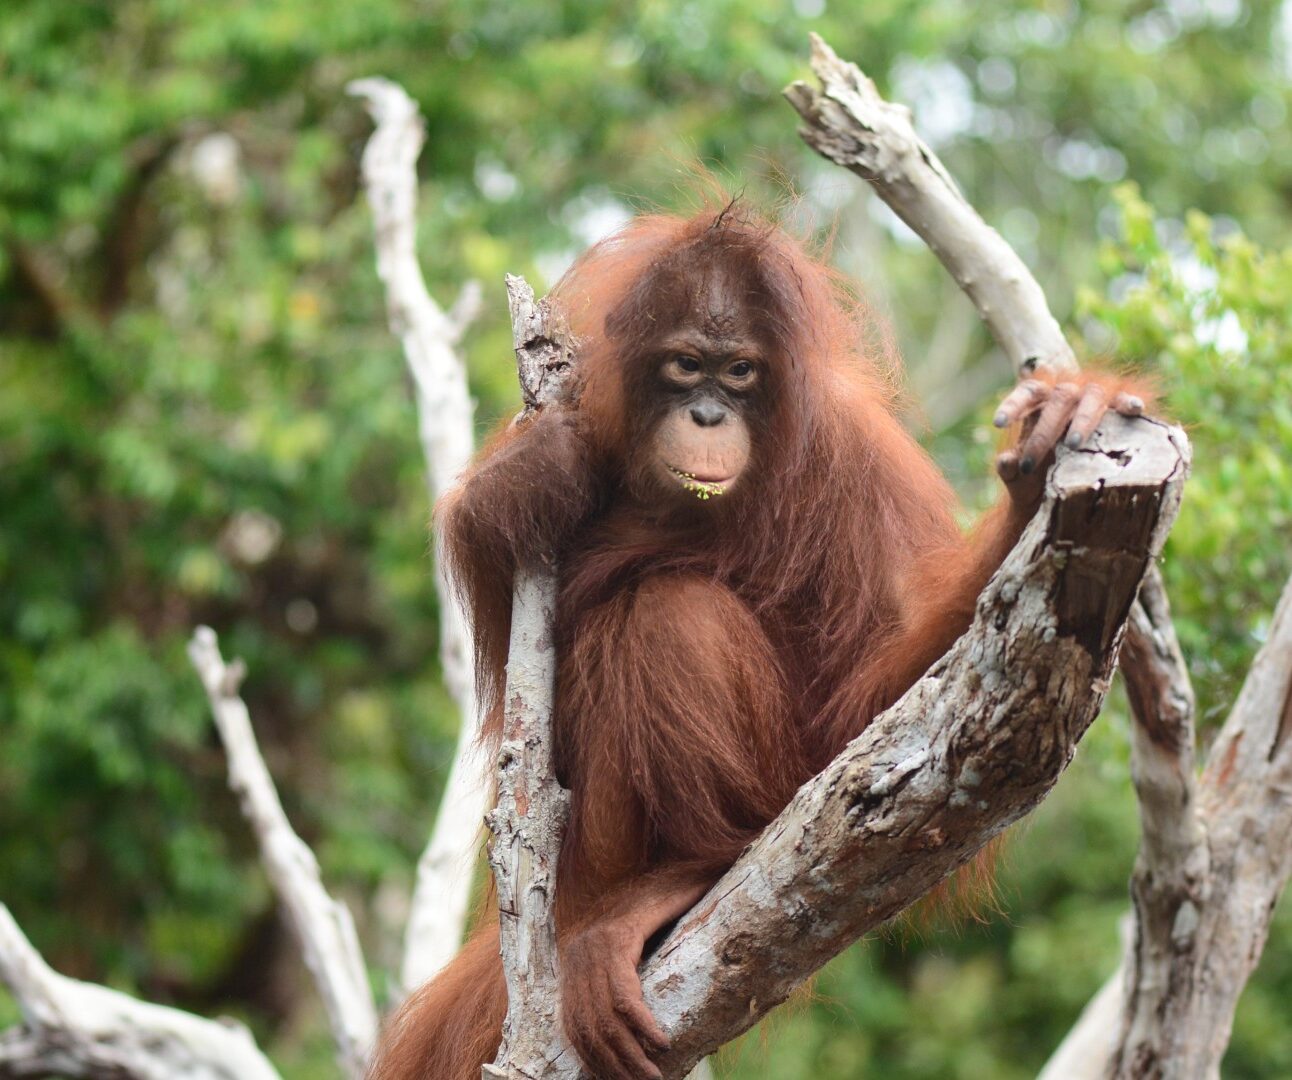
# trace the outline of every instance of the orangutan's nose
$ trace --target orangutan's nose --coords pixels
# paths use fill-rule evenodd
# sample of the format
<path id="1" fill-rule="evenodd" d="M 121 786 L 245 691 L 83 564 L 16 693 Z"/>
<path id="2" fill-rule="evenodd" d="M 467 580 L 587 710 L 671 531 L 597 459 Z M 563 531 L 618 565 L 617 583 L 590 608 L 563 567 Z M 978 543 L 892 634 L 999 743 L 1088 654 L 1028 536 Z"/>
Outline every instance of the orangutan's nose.
<path id="1" fill-rule="evenodd" d="M 713 427 L 722 423 L 727 418 L 727 409 L 721 405 L 711 401 L 702 401 L 690 407 L 690 414 L 694 422 L 700 427 Z"/>

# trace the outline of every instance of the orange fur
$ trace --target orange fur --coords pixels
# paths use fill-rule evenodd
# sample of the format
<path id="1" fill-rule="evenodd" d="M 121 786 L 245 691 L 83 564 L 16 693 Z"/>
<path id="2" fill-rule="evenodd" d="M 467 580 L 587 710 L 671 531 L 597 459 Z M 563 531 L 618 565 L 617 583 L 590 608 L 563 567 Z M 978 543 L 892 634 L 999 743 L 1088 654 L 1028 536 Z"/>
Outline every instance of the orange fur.
<path id="1" fill-rule="evenodd" d="M 662 871 L 682 868 L 704 882 L 720 874 L 805 782 L 923 673 L 968 626 L 978 594 L 1016 538 L 1026 518 L 1007 499 L 966 539 L 954 525 L 955 500 L 947 482 L 898 422 L 885 365 L 860 352 L 869 318 L 854 296 L 821 261 L 740 204 L 730 204 L 687 218 L 641 217 L 582 257 L 555 291 L 582 343 L 579 409 L 549 412 L 494 439 L 438 512 L 449 562 L 473 617 L 487 740 L 497 740 L 515 568 L 538 552 L 555 548 L 561 557 L 555 742 L 560 779 L 573 791 L 573 814 L 559 869 L 557 921 L 561 941 L 628 902 Z M 649 394 L 644 382 L 661 322 L 687 319 L 706 274 L 720 272 L 730 279 L 766 354 L 767 402 L 755 412 L 752 468 L 735 493 L 698 510 L 653 496 L 643 449 L 649 442 Z M 371 1074 L 380 1080 L 473 1080 L 496 1049 L 505 1001 L 493 921 L 487 919 L 451 967 L 407 1004 L 392 1024 Z"/>

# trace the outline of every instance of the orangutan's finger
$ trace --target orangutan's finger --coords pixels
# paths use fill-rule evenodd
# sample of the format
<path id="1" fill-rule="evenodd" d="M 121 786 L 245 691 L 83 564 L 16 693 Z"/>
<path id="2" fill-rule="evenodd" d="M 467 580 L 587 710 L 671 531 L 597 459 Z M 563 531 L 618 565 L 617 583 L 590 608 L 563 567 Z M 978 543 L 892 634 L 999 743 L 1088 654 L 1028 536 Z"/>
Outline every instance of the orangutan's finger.
<path id="1" fill-rule="evenodd" d="M 609 975 L 613 1008 L 616 1014 L 624 1020 L 646 1047 L 660 1053 L 670 1050 L 670 1040 L 645 1004 L 639 978 L 635 969 L 630 965 L 625 965 L 625 971 Z"/>
<path id="2" fill-rule="evenodd" d="M 1073 449 L 1080 447 L 1093 432 L 1107 410 L 1107 391 L 1097 383 L 1090 383 L 1082 390 L 1080 399 L 1071 420 L 1064 444 Z"/>
<path id="3" fill-rule="evenodd" d="M 619 986 L 615 974 L 607 970 L 606 975 L 607 992 L 614 1011 L 603 1016 L 604 1037 L 615 1057 L 617 1068 L 635 1080 L 663 1080 L 663 1074 L 647 1056 L 641 1040 L 632 1030 L 631 1010 L 626 1010 L 620 1007 L 626 1005 L 631 995 L 626 988 Z M 636 996 L 641 997 L 640 985 L 635 969 L 630 968 L 629 973 L 636 984 Z M 667 1041 L 651 1016 L 650 1023 L 666 1046 Z M 645 1012 L 644 1001 L 640 1007 Z"/>
<path id="4" fill-rule="evenodd" d="M 1121 415 L 1131 417 L 1142 416 L 1145 407 L 1143 399 L 1136 395 L 1124 391 L 1118 393 L 1113 399 L 1111 407 Z"/>
<path id="5" fill-rule="evenodd" d="M 1020 475 L 1020 455 L 1017 449 L 1009 449 L 999 454 L 996 459 L 995 466 L 998 475 L 1003 482 L 1007 484 L 1013 483 Z"/>
<path id="6" fill-rule="evenodd" d="M 1023 445 L 1020 471 L 1025 475 L 1030 474 L 1040 462 L 1044 460 L 1054 448 L 1067 426 L 1079 394 L 1079 388 L 1074 383 L 1061 383 L 1055 387 L 1040 413 L 1035 426 Z"/>
<path id="7" fill-rule="evenodd" d="M 1005 427 L 1032 411 L 1047 399 L 1051 391 L 1050 384 L 1034 379 L 1028 379 L 1019 384 L 1002 402 L 993 419 L 994 425 L 999 428 Z"/>

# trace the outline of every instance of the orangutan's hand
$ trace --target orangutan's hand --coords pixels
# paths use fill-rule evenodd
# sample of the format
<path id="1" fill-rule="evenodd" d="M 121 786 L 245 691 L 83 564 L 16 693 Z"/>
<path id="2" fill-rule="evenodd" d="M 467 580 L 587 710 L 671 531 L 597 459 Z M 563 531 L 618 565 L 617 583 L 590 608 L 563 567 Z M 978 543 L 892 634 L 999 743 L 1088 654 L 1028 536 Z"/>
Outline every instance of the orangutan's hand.
<path id="1" fill-rule="evenodd" d="M 1019 507 L 1033 507 L 1041 497 L 1048 464 L 1060 439 L 1070 448 L 1081 447 L 1110 408 L 1124 416 L 1140 416 L 1145 410 L 1144 397 L 1125 388 L 1123 380 L 1103 380 L 1094 376 L 1081 382 L 1065 381 L 1053 383 L 1037 378 L 1025 379 L 1003 400 L 994 418 L 995 427 L 1002 428 L 1022 420 L 1022 431 L 1016 445 L 1000 454 L 996 461 L 997 471 Z"/>
<path id="2" fill-rule="evenodd" d="M 605 919 L 575 933 L 561 952 L 561 1000 L 565 1031 L 584 1066 L 601 1080 L 661 1080 L 662 1073 L 649 1056 L 668 1050 L 670 1042 L 644 1003 L 637 965 L 641 959 L 644 937 L 629 920 Z"/>

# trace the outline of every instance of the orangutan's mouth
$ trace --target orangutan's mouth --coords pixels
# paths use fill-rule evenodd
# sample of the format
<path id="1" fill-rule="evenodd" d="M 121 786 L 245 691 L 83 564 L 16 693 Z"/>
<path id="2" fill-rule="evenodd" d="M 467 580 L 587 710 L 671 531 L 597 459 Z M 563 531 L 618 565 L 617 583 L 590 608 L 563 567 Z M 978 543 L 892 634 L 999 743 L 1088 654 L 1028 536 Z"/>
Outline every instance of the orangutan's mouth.
<path id="1" fill-rule="evenodd" d="M 715 496 L 720 496 L 726 492 L 734 481 L 735 476 L 723 477 L 702 477 L 670 465 L 668 469 L 680 482 L 683 489 L 695 495 L 699 500 L 707 500 Z"/>

